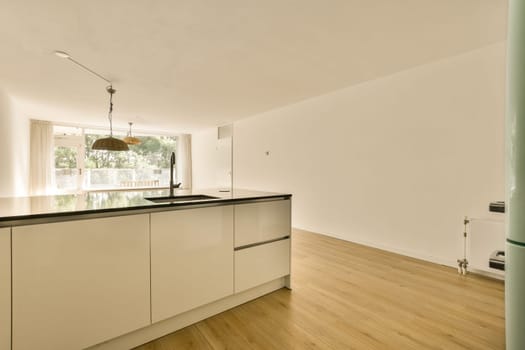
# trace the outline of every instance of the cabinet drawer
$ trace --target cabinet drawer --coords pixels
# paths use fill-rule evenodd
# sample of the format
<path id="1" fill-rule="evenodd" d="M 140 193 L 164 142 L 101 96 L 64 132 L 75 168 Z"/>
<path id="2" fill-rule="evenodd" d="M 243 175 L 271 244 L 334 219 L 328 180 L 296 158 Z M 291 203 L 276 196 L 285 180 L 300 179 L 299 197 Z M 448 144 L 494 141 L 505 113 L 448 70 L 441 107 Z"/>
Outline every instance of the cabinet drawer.
<path id="1" fill-rule="evenodd" d="M 235 251 L 235 292 L 237 293 L 290 274 L 290 238 L 248 248 Z"/>
<path id="2" fill-rule="evenodd" d="M 235 205 L 235 247 L 239 247 L 255 243 L 267 241 L 282 237 L 289 236 L 291 231 L 291 200 L 282 200 Z"/>

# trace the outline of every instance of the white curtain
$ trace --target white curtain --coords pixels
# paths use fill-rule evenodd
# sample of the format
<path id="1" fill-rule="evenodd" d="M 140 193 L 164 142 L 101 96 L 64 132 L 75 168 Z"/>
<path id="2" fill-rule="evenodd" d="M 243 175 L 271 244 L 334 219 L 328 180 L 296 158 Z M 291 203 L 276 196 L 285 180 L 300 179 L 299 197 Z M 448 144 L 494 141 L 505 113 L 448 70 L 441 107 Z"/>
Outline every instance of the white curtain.
<path id="1" fill-rule="evenodd" d="M 44 121 L 31 120 L 30 135 L 30 195 L 43 195 L 52 193 L 54 186 L 54 151 L 53 128 L 52 123 Z"/>
<path id="2" fill-rule="evenodd" d="M 184 134 L 177 137 L 176 162 L 176 168 L 177 182 L 182 183 L 181 188 L 187 189 L 191 189 L 192 185 L 192 169 L 191 146 L 191 135 L 187 134 Z"/>

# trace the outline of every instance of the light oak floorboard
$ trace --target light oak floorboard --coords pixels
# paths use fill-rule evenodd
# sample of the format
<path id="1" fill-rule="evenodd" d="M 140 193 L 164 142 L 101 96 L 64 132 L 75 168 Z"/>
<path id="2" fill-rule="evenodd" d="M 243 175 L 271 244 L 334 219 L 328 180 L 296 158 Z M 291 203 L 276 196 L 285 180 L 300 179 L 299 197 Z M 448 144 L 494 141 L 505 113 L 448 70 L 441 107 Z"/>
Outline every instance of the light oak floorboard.
<path id="1" fill-rule="evenodd" d="M 504 324 L 504 282 L 472 274 L 460 277 L 455 269 L 352 243 L 300 230 L 294 230 L 292 244 L 292 291 L 282 289 L 227 311 L 139 347 L 135 350 L 216 349 L 422 349 L 505 349 Z"/>

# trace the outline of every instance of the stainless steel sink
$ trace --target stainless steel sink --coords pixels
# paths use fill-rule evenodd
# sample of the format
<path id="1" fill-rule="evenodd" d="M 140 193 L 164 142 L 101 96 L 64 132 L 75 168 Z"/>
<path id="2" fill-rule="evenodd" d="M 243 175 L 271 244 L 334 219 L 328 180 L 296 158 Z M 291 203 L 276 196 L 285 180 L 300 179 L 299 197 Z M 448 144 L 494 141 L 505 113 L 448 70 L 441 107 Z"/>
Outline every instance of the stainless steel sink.
<path id="1" fill-rule="evenodd" d="M 177 195 L 173 196 L 157 197 L 146 197 L 143 199 L 157 203 L 165 203 L 178 202 L 195 201 L 199 200 L 216 199 L 220 197 L 209 196 L 207 195 L 202 195 L 198 194 L 200 195 Z"/>

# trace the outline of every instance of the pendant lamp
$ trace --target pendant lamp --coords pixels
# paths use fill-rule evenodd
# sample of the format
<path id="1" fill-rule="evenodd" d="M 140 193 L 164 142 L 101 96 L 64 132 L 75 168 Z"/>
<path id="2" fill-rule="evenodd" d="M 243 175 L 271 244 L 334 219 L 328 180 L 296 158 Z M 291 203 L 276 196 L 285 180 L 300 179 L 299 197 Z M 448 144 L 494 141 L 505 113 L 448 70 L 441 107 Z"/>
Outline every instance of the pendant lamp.
<path id="1" fill-rule="evenodd" d="M 106 87 L 106 91 L 110 94 L 110 103 L 108 117 L 110 124 L 110 136 L 106 138 L 99 139 L 94 142 L 92 146 L 92 150 L 124 151 L 128 151 L 129 149 L 128 145 L 123 141 L 119 139 L 113 137 L 112 128 L 112 116 L 113 106 L 112 99 L 113 95 L 116 91 L 112 86 L 112 82 L 107 78 L 88 67 L 76 60 L 70 55 L 64 51 L 55 51 L 54 54 L 58 57 L 66 59 L 75 64 L 84 70 L 101 79 L 105 81 L 111 85 Z"/>
<path id="2" fill-rule="evenodd" d="M 108 117 L 110 125 L 110 137 L 98 139 L 93 143 L 92 148 L 94 150 L 120 151 L 128 151 L 129 149 L 128 144 L 122 140 L 113 137 L 112 126 L 112 118 L 113 104 L 112 100 L 113 94 L 117 91 L 110 85 L 105 88 L 110 95 L 110 104 L 109 108 Z"/>
<path id="3" fill-rule="evenodd" d="M 123 140 L 126 144 L 131 145 L 136 145 L 141 143 L 141 141 L 139 138 L 132 136 L 132 132 L 131 129 L 133 124 L 132 122 L 128 122 L 129 126 L 129 131 L 127 135 Z"/>

